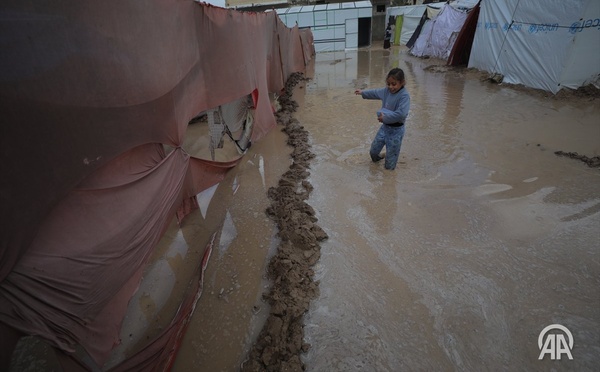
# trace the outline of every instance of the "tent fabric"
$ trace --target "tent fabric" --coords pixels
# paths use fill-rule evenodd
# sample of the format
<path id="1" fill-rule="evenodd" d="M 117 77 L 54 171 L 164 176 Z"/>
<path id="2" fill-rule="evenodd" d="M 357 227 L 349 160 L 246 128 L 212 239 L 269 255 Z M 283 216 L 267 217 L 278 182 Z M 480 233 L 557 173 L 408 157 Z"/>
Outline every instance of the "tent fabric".
<path id="1" fill-rule="evenodd" d="M 419 57 L 428 56 L 430 51 L 428 45 L 433 33 L 433 28 L 434 22 L 430 19 L 426 19 L 421 28 L 419 34 L 416 38 L 409 52 L 414 55 Z"/>
<path id="2" fill-rule="evenodd" d="M 455 1 L 436 3 L 431 3 L 423 5 L 413 5 L 393 7 L 389 7 L 386 11 L 386 18 L 392 17 L 403 18 L 401 25 L 401 30 L 397 28 L 397 32 L 400 35 L 395 38 L 395 44 L 402 44 L 411 48 L 414 44 L 426 20 L 435 18 L 444 6 L 448 5 L 459 11 L 466 12 L 475 7 L 478 1 L 474 0 L 455 0 Z"/>
<path id="3" fill-rule="evenodd" d="M 394 35 L 392 40 L 392 44 L 398 45 L 401 41 L 401 33 L 404 21 L 404 16 L 405 15 L 401 14 L 397 16 L 396 17 L 396 18 L 394 30 Z"/>
<path id="4" fill-rule="evenodd" d="M 399 41 L 400 44 L 406 45 L 417 28 L 420 22 L 423 12 L 416 12 L 412 13 L 404 13 L 404 22 Z"/>
<path id="5" fill-rule="evenodd" d="M 410 38 L 406 44 L 406 45 L 409 49 L 413 47 L 421 32 L 426 22 L 429 21 L 426 10 L 424 11 L 422 16 L 419 21 L 419 24 L 418 24 Z"/>
<path id="6" fill-rule="evenodd" d="M 214 232 L 207 246 L 201 261 L 197 267 L 196 272 L 193 277 L 198 279 L 192 281 L 177 312 L 171 322 L 158 336 L 154 338 L 141 350 L 115 366 L 108 368 L 108 372 L 141 371 L 169 371 L 175 360 L 176 354 L 192 316 L 198 299 L 202 291 L 204 275 L 210 257 L 214 248 L 217 243 L 216 238 L 221 232 L 222 226 Z"/>
<path id="7" fill-rule="evenodd" d="M 406 45 L 415 31 L 428 5 L 413 5 L 411 6 L 404 6 L 388 8 L 387 16 L 396 16 L 397 19 L 402 18 L 401 24 L 396 26 L 396 31 L 397 35 L 395 39 L 395 44 L 399 44 Z"/>
<path id="8" fill-rule="evenodd" d="M 434 18 L 426 22 L 422 29 L 420 34 L 410 51 L 411 54 L 420 57 L 428 56 L 443 59 L 447 59 L 453 46 L 457 36 L 463 25 L 467 16 L 467 12 L 456 10 L 452 6 L 445 4 L 438 15 Z"/>
<path id="9" fill-rule="evenodd" d="M 438 15 L 442 10 L 442 8 L 435 7 L 431 6 L 427 6 L 426 10 L 427 14 L 427 18 L 432 19 L 438 16 Z"/>
<path id="10" fill-rule="evenodd" d="M 476 5 L 468 14 L 464 24 L 457 37 L 448 59 L 447 64 L 451 66 L 466 65 L 468 64 L 479 15 L 480 9 L 480 1 Z"/>
<path id="11" fill-rule="evenodd" d="M 115 3 L 58 0 L 50 3 L 9 0 L 1 5 L 0 29 L 5 36 L 0 61 L 0 109 L 5 120 L 0 137 L 2 151 L 0 191 L 2 230 L 0 244 L 0 322 L 24 334 L 39 335 L 58 348 L 71 354 L 80 344 L 100 367 L 116 343 L 127 304 L 140 282 L 145 263 L 176 212 L 189 210 L 189 198 L 219 182 L 240 158 L 221 163 L 194 157 L 182 148 L 188 122 L 199 113 L 254 93 L 255 101 L 252 140 L 260 140 L 276 123 L 268 93 L 282 91 L 286 79 L 294 72 L 303 72 L 314 54 L 311 31 L 285 27 L 274 12 L 244 13 L 185 0 L 122 1 Z M 139 357 L 147 361 L 150 354 Z"/>
<path id="12" fill-rule="evenodd" d="M 600 74 L 600 29 L 598 21 L 600 13 L 600 2 L 596 0 L 565 1 L 561 0 L 533 0 L 529 1 L 507 0 L 487 0 L 482 2 L 478 25 L 468 66 L 493 73 L 501 73 L 505 83 L 519 84 L 556 93 L 563 88 L 576 88 L 589 84 L 594 84 L 598 86 Z"/>

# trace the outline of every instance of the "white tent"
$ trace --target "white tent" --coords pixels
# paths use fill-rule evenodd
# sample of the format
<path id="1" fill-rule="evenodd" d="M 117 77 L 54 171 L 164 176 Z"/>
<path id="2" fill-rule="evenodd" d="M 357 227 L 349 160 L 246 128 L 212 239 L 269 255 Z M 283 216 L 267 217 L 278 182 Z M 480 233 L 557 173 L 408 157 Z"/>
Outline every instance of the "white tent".
<path id="1" fill-rule="evenodd" d="M 519 84 L 556 93 L 564 87 L 575 89 L 589 84 L 600 85 L 600 0 L 579 0 L 575 1 L 555 0 L 484 0 L 481 4 L 481 11 L 468 66 L 482 70 L 503 75 L 506 83 Z"/>
<path id="2" fill-rule="evenodd" d="M 371 29 L 372 5 L 370 1 L 361 1 L 357 2 L 351 2 L 298 6 L 275 10 L 284 24 L 290 28 L 297 24 L 300 29 L 310 27 L 314 38 L 315 52 L 324 52 L 351 49 L 369 45 L 371 38 Z"/>
<path id="3" fill-rule="evenodd" d="M 418 57 L 423 57 L 428 56 L 443 59 L 447 59 L 449 56 L 457 36 L 461 29 L 467 17 L 466 11 L 462 10 L 458 10 L 446 3 L 437 16 L 425 23 L 415 43 L 411 49 L 410 53 Z"/>
<path id="4" fill-rule="evenodd" d="M 426 11 L 429 19 L 433 19 L 440 11 L 446 3 L 444 2 L 424 4 L 423 5 L 421 0 L 417 5 L 402 6 L 392 7 L 388 7 L 386 11 L 386 20 L 391 16 L 396 17 L 396 35 L 392 43 L 406 45 L 417 28 L 424 13 Z M 476 5 L 478 0 L 455 0 L 448 3 L 454 8 L 458 10 L 464 10 L 473 8 Z"/>
<path id="5" fill-rule="evenodd" d="M 427 6 L 428 5 L 414 5 L 408 6 L 391 7 L 386 10 L 386 20 L 391 16 L 396 16 L 396 33 L 400 35 L 394 39 L 394 44 L 400 44 L 404 45 L 408 42 L 418 26 Z"/>

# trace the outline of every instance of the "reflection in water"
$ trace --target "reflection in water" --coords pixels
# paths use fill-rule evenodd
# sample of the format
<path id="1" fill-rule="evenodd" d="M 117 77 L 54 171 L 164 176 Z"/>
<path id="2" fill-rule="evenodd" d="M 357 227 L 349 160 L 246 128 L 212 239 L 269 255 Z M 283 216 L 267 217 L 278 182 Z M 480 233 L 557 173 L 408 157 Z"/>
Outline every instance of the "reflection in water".
<path id="1" fill-rule="evenodd" d="M 208 208 L 219 185 L 217 184 L 199 193 L 196 197 L 202 217 L 206 219 L 207 215 Z"/>
<path id="2" fill-rule="evenodd" d="M 218 251 L 221 258 L 226 252 L 237 236 L 237 230 L 234 223 L 232 218 L 229 212 L 227 212 L 225 219 L 223 223 L 223 227 L 221 231 L 218 247 Z"/>
<path id="3" fill-rule="evenodd" d="M 371 198 L 361 200 L 360 204 L 366 212 L 366 216 L 360 216 L 361 220 L 369 224 L 374 233 L 380 235 L 386 235 L 392 231 L 394 218 L 397 212 L 397 205 L 398 195 L 396 189 L 396 183 L 393 177 L 388 174 L 382 174 L 382 171 L 378 167 L 372 166 L 370 172 L 369 182 L 374 186 Z"/>
<path id="4" fill-rule="evenodd" d="M 296 116 L 311 134 L 315 154 L 310 181 L 315 189 L 309 201 L 319 212 L 319 223 L 331 237 L 322 246 L 322 257 L 316 271 L 322 293 L 306 316 L 306 340 L 314 346 L 305 357 L 308 370 L 320 371 L 477 370 L 540 370 L 569 368 L 592 370 L 600 361 L 600 315 L 598 311 L 600 264 L 597 260 L 600 218 L 600 187 L 598 171 L 553 155 L 556 150 L 576 151 L 594 156 L 600 153 L 599 107 L 582 101 L 565 102 L 533 96 L 513 89 L 480 81 L 477 72 L 448 70 L 444 65 L 429 69 L 436 61 L 410 57 L 403 48 L 393 48 L 390 54 L 375 50 L 361 50 L 335 56 L 346 64 L 327 65 L 330 55 L 317 56 L 315 74 L 319 79 L 308 82 L 304 106 Z M 398 169 L 390 173 L 368 159 L 368 146 L 378 126 L 373 120 L 377 105 L 354 97 L 352 89 L 381 87 L 388 70 L 397 66 L 404 69 L 411 98 L 411 110 Z M 577 335 L 571 364 L 538 359 L 537 335 L 551 323 L 561 323 Z"/>
<path id="5" fill-rule="evenodd" d="M 223 228 L 219 237 L 217 254 L 211 256 L 205 275 L 204 289 L 186 333 L 172 371 L 237 371 L 268 314 L 268 308 L 260 299 L 266 285 L 263 276 L 269 256 L 277 245 L 274 235 L 274 225 L 264 212 L 268 204 L 267 189 L 275 184 L 288 165 L 290 149 L 285 144 L 285 134 L 275 128 L 267 136 L 253 144 L 240 164 L 230 171 L 216 189 L 206 191 L 203 199 L 210 200 L 209 206 L 202 223 L 189 230 L 186 239 L 189 245 L 198 244 L 221 224 Z"/>
<path id="6" fill-rule="evenodd" d="M 263 156 L 260 156 L 259 159 L 259 172 L 261 176 L 262 184 L 263 188 L 266 188 L 265 176 L 264 171 L 264 160 Z"/>

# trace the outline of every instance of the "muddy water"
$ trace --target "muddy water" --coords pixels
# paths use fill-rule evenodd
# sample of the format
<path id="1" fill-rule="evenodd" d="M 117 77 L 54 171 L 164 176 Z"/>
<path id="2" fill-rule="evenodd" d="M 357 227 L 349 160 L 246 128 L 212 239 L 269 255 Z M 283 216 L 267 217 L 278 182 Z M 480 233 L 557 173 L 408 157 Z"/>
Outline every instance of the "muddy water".
<path id="1" fill-rule="evenodd" d="M 331 238 L 322 245 L 322 257 L 316 270 L 322 294 L 306 316 L 306 340 L 314 346 L 304 358 L 309 371 L 487 370 L 592 369 L 600 363 L 600 171 L 554 154 L 558 149 L 593 156 L 600 154 L 600 105 L 588 100 L 569 102 L 549 99 L 480 81 L 478 73 L 425 69 L 436 62 L 413 58 L 402 50 L 385 51 L 369 50 L 348 53 L 317 55 L 314 79 L 308 83 L 303 110 L 297 116 L 311 134 L 315 154 L 310 181 L 315 188 L 311 204 L 317 208 L 320 224 Z M 369 161 L 368 148 L 377 128 L 375 114 L 380 102 L 363 100 L 352 93 L 355 88 L 383 86 L 385 75 L 393 66 L 405 70 L 412 103 L 398 168 L 391 172 Z M 539 361 L 538 335 L 545 326 L 558 322 L 575 334 L 574 361 Z"/>
<path id="2" fill-rule="evenodd" d="M 212 189 L 200 194 L 199 204 L 208 206 L 205 220 L 214 225 L 222 224 L 222 231 L 218 237 L 206 270 L 203 290 L 171 371 L 237 371 L 245 358 L 269 311 L 267 305 L 260 300 L 268 284 L 265 279 L 265 269 L 268 259 L 274 252 L 277 245 L 275 226 L 264 211 L 269 204 L 267 197 L 268 188 L 276 185 L 279 178 L 292 162 L 289 157 L 291 150 L 285 145 L 286 137 L 277 127 L 258 143 L 253 144 L 240 164 L 227 175 L 226 179 Z M 190 237 L 190 241 L 200 240 L 208 242 L 208 237 L 212 232 L 194 229 L 195 233 Z M 194 214 L 185 220 L 194 220 Z"/>
<path id="3" fill-rule="evenodd" d="M 308 371 L 491 370 L 591 370 L 600 363 L 600 171 L 575 160 L 554 156 L 554 151 L 574 151 L 591 156 L 600 155 L 600 107 L 597 100 L 557 100 L 481 81 L 478 72 L 427 68 L 436 61 L 416 59 L 397 47 L 390 52 L 373 49 L 316 55 L 313 79 L 296 89 L 295 98 L 302 105 L 296 116 L 311 134 L 314 154 L 309 181 L 314 188 L 309 201 L 329 239 L 321 244 L 322 256 L 315 270 L 321 293 L 306 315 L 305 338 L 313 346 L 303 358 Z M 248 159 L 233 171 L 215 194 L 222 203 L 218 215 L 226 215 L 224 232 L 207 270 L 204 290 L 174 366 L 173 371 L 237 371 L 268 311 L 259 298 L 266 285 L 262 277 L 268 255 L 276 245 L 275 230 L 263 213 L 267 205 L 266 191 L 289 166 L 289 149 L 282 134 L 275 130 L 248 151 Z M 405 69 L 412 105 L 398 167 L 390 172 L 369 161 L 368 148 L 377 128 L 375 113 L 380 102 L 363 100 L 352 94 L 355 88 L 382 87 L 387 72 L 395 66 Z M 574 335 L 573 361 L 539 361 L 538 335 L 545 326 L 556 323 L 566 326 Z"/>

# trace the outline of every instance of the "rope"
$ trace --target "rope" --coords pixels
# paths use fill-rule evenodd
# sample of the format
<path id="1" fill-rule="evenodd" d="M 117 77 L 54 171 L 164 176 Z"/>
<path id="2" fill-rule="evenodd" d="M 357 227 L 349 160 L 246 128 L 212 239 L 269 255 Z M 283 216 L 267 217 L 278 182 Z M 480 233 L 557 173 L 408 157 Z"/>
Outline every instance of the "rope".
<path id="1" fill-rule="evenodd" d="M 496 59 L 495 64 L 492 70 L 495 73 L 497 73 L 496 68 L 501 54 L 506 40 L 510 30 L 512 26 L 515 22 L 514 20 L 514 16 L 518 7 L 519 7 L 520 1 L 521 0 L 518 0 L 517 4 L 515 8 L 511 17 L 511 21 L 510 25 L 509 25 L 506 33 L 501 45 L 500 51 L 497 58 Z"/>

